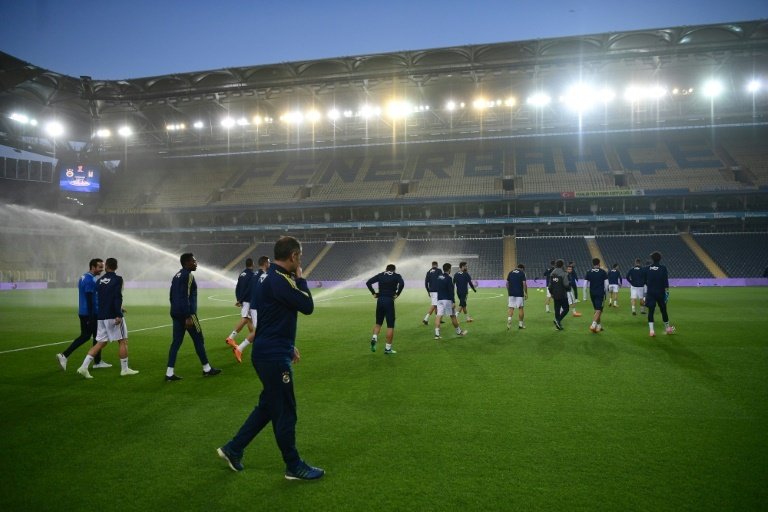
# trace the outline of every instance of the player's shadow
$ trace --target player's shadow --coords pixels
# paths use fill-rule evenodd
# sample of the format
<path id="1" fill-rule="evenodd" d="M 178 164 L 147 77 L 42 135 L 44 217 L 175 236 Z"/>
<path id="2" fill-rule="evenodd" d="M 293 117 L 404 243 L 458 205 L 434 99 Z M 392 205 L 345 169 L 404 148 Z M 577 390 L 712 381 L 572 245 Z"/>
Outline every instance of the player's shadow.
<path id="1" fill-rule="evenodd" d="M 698 372 L 704 377 L 709 380 L 718 382 L 723 380 L 723 377 L 717 373 L 716 367 L 696 353 L 684 346 L 676 342 L 664 339 L 663 342 L 651 342 L 647 347 L 648 349 L 667 356 L 669 361 L 681 368 Z"/>

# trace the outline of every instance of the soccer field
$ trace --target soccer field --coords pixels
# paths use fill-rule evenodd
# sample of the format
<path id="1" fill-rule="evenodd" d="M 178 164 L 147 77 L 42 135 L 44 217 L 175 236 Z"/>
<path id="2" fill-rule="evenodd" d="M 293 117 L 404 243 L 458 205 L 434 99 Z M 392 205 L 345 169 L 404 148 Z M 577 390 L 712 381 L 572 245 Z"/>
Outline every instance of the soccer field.
<path id="1" fill-rule="evenodd" d="M 420 322 L 429 304 L 424 290 L 410 288 L 397 301 L 396 356 L 369 349 L 375 302 L 364 289 L 316 290 L 314 315 L 299 317 L 298 343 L 303 360 L 294 368 L 299 417 L 297 445 L 306 461 L 326 469 L 326 477 L 316 482 L 288 482 L 271 430 L 267 429 L 246 450 L 243 473 L 233 473 L 214 451 L 234 434 L 256 403 L 260 387 L 247 351 L 243 364 L 236 363 L 224 341 L 239 316 L 230 290 L 200 290 L 200 313 L 210 361 L 224 373 L 204 379 L 190 339 L 186 338 L 175 369 L 185 380 L 168 384 L 163 379 L 171 332 L 166 290 L 125 290 L 131 367 L 141 372 L 134 377 L 120 377 L 116 346 L 107 346 L 104 357 L 114 368 L 92 370 L 95 379 L 87 381 L 75 373 L 87 350 L 77 349 L 63 373 L 54 357 L 77 335 L 76 290 L 14 291 L 0 293 L 0 467 L 3 477 L 0 510 L 400 510 L 765 510 L 768 505 L 768 356 L 767 288 L 673 289 L 668 309 L 678 334 L 664 337 L 657 311 L 657 338 L 650 338 L 644 317 L 630 315 L 628 291 L 623 289 L 619 309 L 608 308 L 603 315 L 604 333 L 590 334 L 591 304 L 579 303 L 582 318 L 567 317 L 564 331 L 554 331 L 551 314 L 544 314 L 544 294 L 532 288 L 526 308 L 527 329 L 506 331 L 506 297 L 503 289 L 482 289 L 468 298 L 474 320 L 465 338 L 457 338 L 446 323 L 441 342 Z"/>

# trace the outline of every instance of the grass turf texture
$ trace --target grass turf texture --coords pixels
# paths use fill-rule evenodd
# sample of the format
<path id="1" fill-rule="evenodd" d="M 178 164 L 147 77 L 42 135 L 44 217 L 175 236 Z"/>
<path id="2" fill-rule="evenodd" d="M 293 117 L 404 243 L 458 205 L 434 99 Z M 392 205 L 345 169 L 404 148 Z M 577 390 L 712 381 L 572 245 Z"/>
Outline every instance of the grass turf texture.
<path id="1" fill-rule="evenodd" d="M 544 294 L 532 289 L 526 309 L 527 330 L 506 331 L 506 297 L 497 289 L 484 289 L 468 298 L 474 320 L 466 338 L 457 338 L 445 323 L 442 341 L 434 341 L 432 327 L 420 324 L 428 303 L 423 290 L 408 289 L 397 302 L 396 356 L 383 355 L 383 331 L 376 354 L 368 348 L 375 302 L 365 290 L 316 291 L 316 313 L 298 320 L 302 361 L 294 368 L 299 417 L 296 443 L 306 460 L 327 470 L 326 478 L 314 483 L 288 482 L 269 426 L 250 446 L 244 459 L 245 472 L 234 474 L 214 451 L 234 434 L 256 402 L 261 387 L 250 364 L 250 348 L 239 366 L 223 341 L 238 318 L 227 290 L 201 290 L 200 310 L 209 358 L 224 373 L 205 379 L 188 336 L 176 363 L 181 382 L 167 383 L 163 380 L 170 335 L 166 290 L 126 290 L 131 366 L 141 374 L 120 378 L 116 345 L 103 351 L 114 368 L 92 370 L 95 379 L 87 381 L 75 373 L 87 350 L 77 349 L 63 373 L 54 357 L 78 333 L 74 290 L 0 292 L 0 441 L 3 482 L 0 510 L 15 510 L 485 510 L 758 510 L 768 504 L 768 360 L 764 289 L 673 289 L 669 310 L 678 333 L 667 337 L 657 322 L 657 338 L 649 338 L 645 318 L 630 316 L 628 292 L 622 289 L 620 308 L 605 310 L 601 335 L 588 332 L 592 305 L 579 303 L 583 318 L 566 318 L 563 332 L 554 331 L 551 314 L 544 314 Z M 60 344 L 20 351 L 10 350 L 66 341 Z"/>

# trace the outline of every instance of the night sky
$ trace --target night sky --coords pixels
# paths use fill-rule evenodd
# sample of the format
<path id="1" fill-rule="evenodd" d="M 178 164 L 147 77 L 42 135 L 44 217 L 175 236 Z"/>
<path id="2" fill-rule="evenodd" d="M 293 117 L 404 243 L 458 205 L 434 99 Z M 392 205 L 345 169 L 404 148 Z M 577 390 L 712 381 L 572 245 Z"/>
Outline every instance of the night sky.
<path id="1" fill-rule="evenodd" d="M 134 0 L 127 2 L 84 0 L 0 0 L 0 50 L 45 69 L 73 76 L 88 75 L 96 79 L 133 78 L 234 67 L 486 43 L 491 43 L 674 26 L 768 19 L 768 0 L 698 0 L 623 2 L 588 0 L 533 2 L 486 0 L 461 1 L 449 0 L 371 2 L 356 0 L 262 2 L 250 0 L 187 1 L 171 0 Z"/>

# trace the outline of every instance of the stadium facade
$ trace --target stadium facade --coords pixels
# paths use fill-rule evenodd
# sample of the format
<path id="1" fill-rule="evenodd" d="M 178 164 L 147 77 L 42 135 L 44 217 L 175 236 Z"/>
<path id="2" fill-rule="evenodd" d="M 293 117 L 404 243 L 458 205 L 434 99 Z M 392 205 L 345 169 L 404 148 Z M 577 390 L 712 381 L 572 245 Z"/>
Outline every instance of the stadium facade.
<path id="1" fill-rule="evenodd" d="M 110 81 L 60 75 L 0 53 L 0 177 L 3 202 L 36 206 L 172 244 L 259 243 L 287 231 L 309 241 L 586 236 L 653 233 L 755 232 L 765 241 L 768 220 L 768 22 L 762 20 L 377 54 Z M 53 137 L 49 120 L 55 120 L 63 133 Z M 95 184 L 95 191 L 78 191 L 87 184 Z"/>

